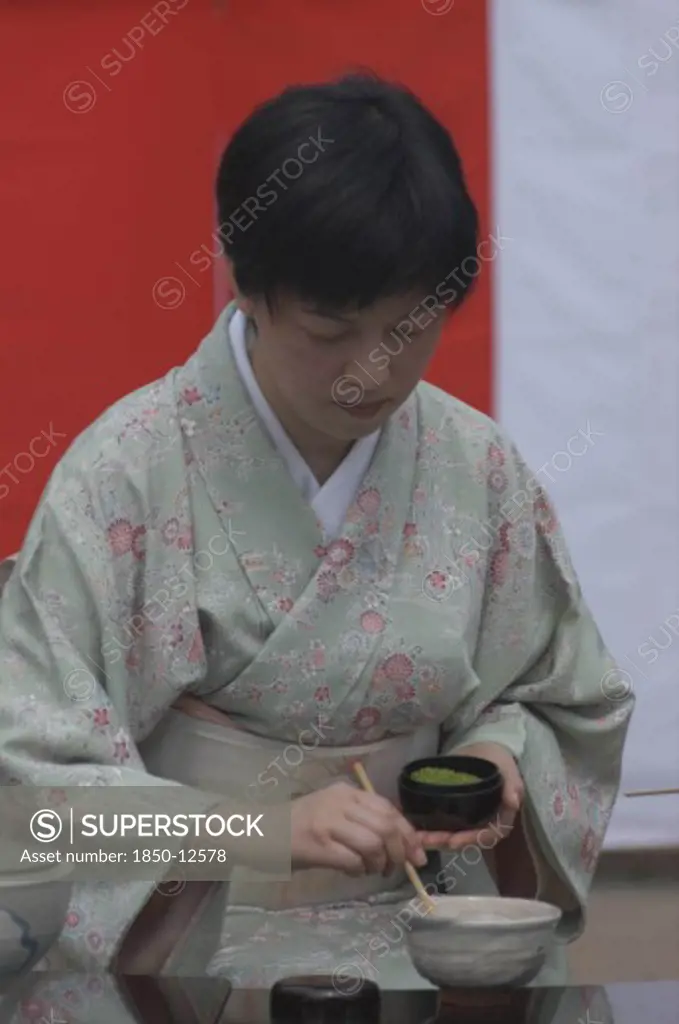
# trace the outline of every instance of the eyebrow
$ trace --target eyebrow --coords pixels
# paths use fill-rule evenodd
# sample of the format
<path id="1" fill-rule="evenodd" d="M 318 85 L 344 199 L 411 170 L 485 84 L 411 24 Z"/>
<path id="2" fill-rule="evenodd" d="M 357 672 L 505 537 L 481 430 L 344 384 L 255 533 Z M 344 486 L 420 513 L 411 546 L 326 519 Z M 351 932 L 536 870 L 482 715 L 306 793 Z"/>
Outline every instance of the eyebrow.
<path id="1" fill-rule="evenodd" d="M 352 318 L 345 317 L 332 310 L 318 307 L 303 307 L 305 313 L 325 319 L 329 319 L 339 323 L 350 324 L 354 322 Z"/>

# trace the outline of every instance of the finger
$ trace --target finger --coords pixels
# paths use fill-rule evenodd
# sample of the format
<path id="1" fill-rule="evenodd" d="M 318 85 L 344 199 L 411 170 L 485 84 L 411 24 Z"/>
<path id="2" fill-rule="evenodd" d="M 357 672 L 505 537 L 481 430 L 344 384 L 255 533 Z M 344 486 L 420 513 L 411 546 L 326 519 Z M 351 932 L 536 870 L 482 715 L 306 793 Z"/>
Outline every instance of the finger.
<path id="1" fill-rule="evenodd" d="M 505 779 L 502 799 L 504 804 L 516 811 L 519 809 L 523 801 L 524 793 L 524 786 L 523 781 L 518 769 L 514 768 L 515 769 L 505 774 Z"/>
<path id="2" fill-rule="evenodd" d="M 387 866 L 384 873 L 390 873 L 396 868 L 402 868 L 409 858 L 405 843 L 399 833 L 395 832 L 385 840 L 385 847 L 387 855 Z"/>
<path id="3" fill-rule="evenodd" d="M 510 808 L 515 812 L 519 810 L 522 804 L 523 798 L 523 787 L 513 782 L 509 782 L 504 787 L 502 800 L 504 805 Z"/>
<path id="4" fill-rule="evenodd" d="M 493 849 L 505 838 L 509 835 L 512 829 L 516 814 L 513 810 L 505 809 L 498 816 L 492 827 L 485 827 L 456 834 L 451 838 L 448 848 L 452 850 L 457 850 L 472 845 L 479 847 L 482 851 L 487 852 Z"/>
<path id="5" fill-rule="evenodd" d="M 369 793 L 362 790 L 354 789 L 354 803 L 363 807 L 372 813 L 384 817 L 392 817 L 397 811 L 393 804 L 387 799 L 376 793 Z"/>
<path id="6" fill-rule="evenodd" d="M 346 811 L 345 815 L 347 820 L 361 826 L 380 840 L 380 850 L 384 857 L 384 863 L 381 870 L 383 874 L 390 874 L 395 867 L 403 864 L 406 858 L 404 847 L 396 832 L 393 817 L 378 818 L 358 803 Z M 373 860 L 374 865 L 378 864 L 377 855 Z"/>
<path id="7" fill-rule="evenodd" d="M 230 725 L 229 717 L 223 712 L 207 704 L 202 700 L 186 694 L 183 694 L 176 700 L 172 706 L 181 712 L 188 716 L 213 722 L 219 725 Z"/>
<path id="8" fill-rule="evenodd" d="M 442 849 L 447 847 L 450 842 L 458 833 L 454 833 L 441 831 L 437 832 L 425 832 L 419 833 L 422 846 L 425 849 Z"/>
<path id="9" fill-rule="evenodd" d="M 366 866 L 363 859 L 358 853 L 339 842 L 331 840 L 322 846 L 317 859 L 320 864 L 343 872 L 352 877 L 363 877 L 366 873 Z"/>
<path id="10" fill-rule="evenodd" d="M 421 849 L 419 842 L 410 842 L 412 830 L 408 823 L 392 810 L 388 816 L 377 819 L 362 807 L 357 805 L 346 812 L 347 819 L 359 823 L 379 835 L 382 841 L 387 860 L 383 873 L 389 874 L 397 867 L 402 867 L 408 859 L 422 867 L 426 862 L 426 856 Z"/>
<path id="11" fill-rule="evenodd" d="M 470 846 L 479 846 L 483 849 L 483 830 L 468 830 L 468 831 L 456 833 L 449 836 L 446 846 L 448 850 L 458 850 Z"/>
<path id="12" fill-rule="evenodd" d="M 353 818 L 360 813 L 360 820 L 368 825 L 382 836 L 391 861 L 397 865 L 402 865 L 407 859 L 418 866 L 426 864 L 426 858 L 419 835 L 412 824 L 387 800 L 380 797 L 371 801 L 357 801 L 346 815 Z M 371 794 L 361 794 L 365 796 L 375 796 Z"/>
<path id="13" fill-rule="evenodd" d="M 347 817 L 338 821 L 331 829 L 331 837 L 360 856 L 368 873 L 382 874 L 387 865 L 387 855 L 383 839 L 369 827 Z"/>
<path id="14" fill-rule="evenodd" d="M 497 819 L 497 823 L 500 829 L 505 830 L 511 829 L 513 826 L 518 812 L 516 808 L 505 805 L 504 804 L 501 808 Z"/>
<path id="15" fill-rule="evenodd" d="M 360 807 L 371 816 L 371 820 L 382 835 L 386 836 L 391 834 L 396 827 L 405 841 L 417 846 L 416 830 L 390 801 L 375 794 L 359 793 L 359 797 L 354 806 Z"/>
<path id="16" fill-rule="evenodd" d="M 449 848 L 450 843 L 465 835 L 473 835 L 477 832 L 468 831 L 464 833 L 460 832 L 450 832 L 438 831 L 436 832 L 422 832 L 418 833 L 422 846 L 423 850 L 441 850 Z"/>
<path id="17" fill-rule="evenodd" d="M 422 834 L 415 829 L 409 821 L 401 814 L 397 812 L 396 819 L 396 827 L 404 845 L 406 859 L 416 866 L 421 867 L 425 866 L 427 862 L 427 857 L 422 839 Z"/>
<path id="18" fill-rule="evenodd" d="M 420 838 L 416 833 L 412 834 L 404 829 L 397 823 L 397 831 L 392 834 L 387 841 L 387 847 L 391 860 L 400 866 L 407 861 L 419 868 L 426 866 L 428 859 Z"/>
<path id="19" fill-rule="evenodd" d="M 427 831 L 419 833 L 420 838 L 423 844 L 424 845 L 430 842 L 437 843 L 445 840 L 456 833 L 449 830 L 437 830 L 435 831 Z"/>

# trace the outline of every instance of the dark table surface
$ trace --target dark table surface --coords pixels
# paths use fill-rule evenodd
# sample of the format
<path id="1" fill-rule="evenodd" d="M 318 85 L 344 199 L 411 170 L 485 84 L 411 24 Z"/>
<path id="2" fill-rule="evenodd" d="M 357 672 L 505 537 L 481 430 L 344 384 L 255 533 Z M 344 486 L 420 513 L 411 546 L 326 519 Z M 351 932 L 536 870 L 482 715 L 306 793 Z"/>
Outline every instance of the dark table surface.
<path id="1" fill-rule="evenodd" d="M 0 1024 L 203 1024 L 250 1024 L 270 1022 L 270 992 L 231 990 L 227 980 L 203 978 L 153 978 L 47 973 L 38 972 L 15 981 L 0 978 Z M 500 991 L 459 990 L 443 993 L 380 990 L 380 1011 L 361 1015 L 357 1005 L 351 1015 L 345 1016 L 346 1004 L 329 1009 L 327 1003 L 296 1011 L 294 1015 L 277 1018 L 297 1024 L 339 1022 L 387 1021 L 391 1024 L 427 1024 L 432 1021 L 454 1024 L 637 1024 L 679 1024 L 679 980 L 551 989 L 547 988 Z"/>

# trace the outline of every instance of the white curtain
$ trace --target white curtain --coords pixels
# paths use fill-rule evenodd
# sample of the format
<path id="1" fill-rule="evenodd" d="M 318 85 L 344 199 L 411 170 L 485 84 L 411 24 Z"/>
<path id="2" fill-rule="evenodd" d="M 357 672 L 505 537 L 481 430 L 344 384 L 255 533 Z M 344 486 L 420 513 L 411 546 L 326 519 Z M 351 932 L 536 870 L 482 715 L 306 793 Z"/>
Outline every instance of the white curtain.
<path id="1" fill-rule="evenodd" d="M 496 264 L 496 412 L 549 489 L 560 512 L 584 591 L 622 671 L 621 678 L 603 683 L 612 700 L 626 684 L 634 687 L 638 701 L 626 752 L 623 789 L 679 786 L 679 7 L 674 0 L 495 0 L 493 27 L 494 166 L 495 224 L 510 239 Z M 607 847 L 659 846 L 679 843 L 679 795 L 628 800 L 620 796 L 608 838 Z M 572 439 L 582 430 L 590 436 L 589 444 Z"/>

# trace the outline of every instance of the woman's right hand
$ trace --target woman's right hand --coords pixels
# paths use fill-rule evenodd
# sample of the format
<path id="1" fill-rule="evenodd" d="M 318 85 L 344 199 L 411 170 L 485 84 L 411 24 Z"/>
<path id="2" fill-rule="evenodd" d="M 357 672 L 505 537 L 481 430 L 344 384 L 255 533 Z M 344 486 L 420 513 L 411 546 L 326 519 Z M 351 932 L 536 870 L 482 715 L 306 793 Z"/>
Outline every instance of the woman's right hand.
<path id="1" fill-rule="evenodd" d="M 293 868 L 333 868 L 353 876 L 382 873 L 386 876 L 408 860 L 416 866 L 423 866 L 427 859 L 419 834 L 387 799 L 361 790 L 345 782 L 337 782 L 323 789 L 296 799 L 292 804 L 291 833 Z"/>

